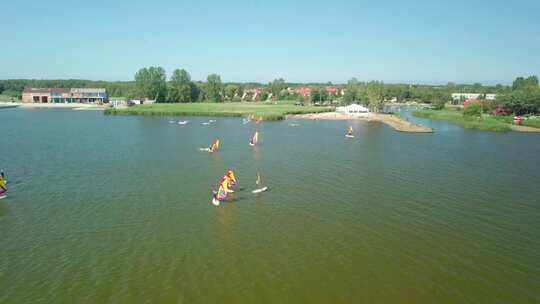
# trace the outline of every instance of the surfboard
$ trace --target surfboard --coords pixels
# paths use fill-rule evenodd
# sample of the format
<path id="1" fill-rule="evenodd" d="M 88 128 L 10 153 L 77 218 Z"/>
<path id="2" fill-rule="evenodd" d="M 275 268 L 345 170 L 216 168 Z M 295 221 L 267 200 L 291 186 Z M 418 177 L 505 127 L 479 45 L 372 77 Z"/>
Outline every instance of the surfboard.
<path id="1" fill-rule="evenodd" d="M 190 121 L 179 121 L 178 124 L 181 125 L 185 125 Z"/>
<path id="2" fill-rule="evenodd" d="M 251 142 L 249 142 L 250 147 L 251 146 L 255 146 L 256 145 Z"/>
<path id="3" fill-rule="evenodd" d="M 7 194 L 2 194 L 1 196 L 0 194 L 0 199 L 3 199 L 7 197 Z"/>
<path id="4" fill-rule="evenodd" d="M 262 188 L 256 189 L 251 192 L 255 194 L 263 192 L 268 190 L 268 187 L 264 187 Z"/>
<path id="5" fill-rule="evenodd" d="M 199 151 L 208 152 L 212 152 L 210 148 L 199 148 Z"/>
<path id="6" fill-rule="evenodd" d="M 354 138 L 354 135 L 345 134 L 347 135 L 344 135 L 348 138 Z"/>
<path id="7" fill-rule="evenodd" d="M 216 206 L 219 206 L 220 205 L 220 201 L 215 198 L 212 199 L 212 204 Z"/>

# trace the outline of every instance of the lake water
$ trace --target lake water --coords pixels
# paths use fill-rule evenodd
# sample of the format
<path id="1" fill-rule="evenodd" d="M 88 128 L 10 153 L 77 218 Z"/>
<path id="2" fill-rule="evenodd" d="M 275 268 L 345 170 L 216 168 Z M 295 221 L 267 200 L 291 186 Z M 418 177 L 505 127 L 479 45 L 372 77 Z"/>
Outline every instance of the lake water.
<path id="1" fill-rule="evenodd" d="M 0 201 L 0 303 L 453 303 L 540 303 L 540 135 L 480 132 L 441 122 L 420 121 L 436 128 L 434 134 L 404 134 L 377 123 L 352 122 L 356 137 L 350 140 L 343 137 L 348 121 L 298 121 L 300 127 L 290 127 L 290 121 L 243 125 L 239 118 L 219 118 L 210 126 L 200 125 L 209 118 L 189 118 L 189 125 L 169 124 L 169 118 L 107 116 L 92 111 L 0 109 L 2 132 L 0 164 L 9 178 L 9 197 Z M 215 208 L 210 202 L 210 193 L 228 167 L 235 170 L 240 186 L 230 202 Z M 209 145 L 214 138 L 221 138 L 222 150 L 215 155 L 199 152 L 197 148 Z M 252 194 L 257 170 L 270 190 L 258 196 Z M 255 130 L 260 130 L 260 147 L 249 148 L 248 139 Z"/>

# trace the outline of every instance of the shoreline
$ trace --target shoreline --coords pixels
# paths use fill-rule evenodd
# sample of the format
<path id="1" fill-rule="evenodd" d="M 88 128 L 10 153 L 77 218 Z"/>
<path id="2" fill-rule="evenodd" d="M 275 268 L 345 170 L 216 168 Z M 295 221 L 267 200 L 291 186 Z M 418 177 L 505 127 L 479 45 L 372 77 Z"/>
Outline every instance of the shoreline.
<path id="1" fill-rule="evenodd" d="M 6 102 L 0 102 L 0 109 L 7 108 L 35 109 L 62 109 L 85 110 L 103 110 L 109 107 L 108 105 L 87 104 L 83 103 L 30 103 L 12 102 L 14 103 Z"/>
<path id="2" fill-rule="evenodd" d="M 417 117 L 429 119 L 437 121 L 443 121 L 451 124 L 455 124 L 468 129 L 475 129 L 490 132 L 512 132 L 510 131 L 526 133 L 540 133 L 540 128 L 522 125 L 517 125 L 491 117 L 464 117 L 461 112 L 445 109 L 443 110 L 422 110 L 413 112 L 412 114 Z"/>
<path id="3" fill-rule="evenodd" d="M 433 133 L 433 129 L 407 121 L 401 118 L 391 114 L 369 113 L 356 116 L 352 116 L 347 114 L 335 112 L 328 112 L 326 113 L 317 113 L 293 115 L 289 115 L 288 118 L 292 118 L 314 120 L 360 120 L 370 122 L 379 122 L 387 125 L 398 132 L 413 133 Z"/>
<path id="4" fill-rule="evenodd" d="M 132 115 L 177 116 L 197 116 L 220 117 L 250 117 L 255 120 L 261 120 L 272 121 L 285 119 L 287 115 L 294 114 L 326 112 L 335 110 L 330 107 L 312 107 L 308 106 L 304 107 L 288 104 L 276 104 L 244 103 L 236 102 L 234 103 L 180 103 L 170 104 L 164 103 L 158 104 L 138 105 L 122 109 L 114 108 L 109 108 L 105 110 L 104 115 Z"/>

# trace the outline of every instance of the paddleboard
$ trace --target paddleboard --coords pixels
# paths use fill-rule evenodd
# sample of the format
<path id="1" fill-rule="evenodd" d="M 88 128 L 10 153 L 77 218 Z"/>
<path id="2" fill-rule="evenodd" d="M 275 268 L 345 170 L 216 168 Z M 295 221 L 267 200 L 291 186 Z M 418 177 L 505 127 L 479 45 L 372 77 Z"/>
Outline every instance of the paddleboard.
<path id="1" fill-rule="evenodd" d="M 354 135 L 347 135 L 349 134 L 345 135 L 347 138 L 354 138 Z"/>
<path id="2" fill-rule="evenodd" d="M 268 187 L 264 187 L 262 188 L 256 189 L 251 192 L 255 194 L 263 192 L 268 190 Z"/>

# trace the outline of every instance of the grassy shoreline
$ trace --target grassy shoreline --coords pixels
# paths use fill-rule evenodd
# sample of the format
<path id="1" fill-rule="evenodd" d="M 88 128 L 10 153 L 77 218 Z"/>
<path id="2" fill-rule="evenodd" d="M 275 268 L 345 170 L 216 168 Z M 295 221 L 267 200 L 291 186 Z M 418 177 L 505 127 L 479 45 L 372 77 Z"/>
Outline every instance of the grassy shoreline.
<path id="1" fill-rule="evenodd" d="M 333 111 L 334 109 L 330 107 L 297 106 L 289 104 L 272 104 L 250 103 L 181 103 L 177 104 L 161 104 L 139 105 L 126 108 L 117 109 L 111 108 L 105 110 L 105 115 L 145 115 L 168 116 L 205 116 L 228 117 L 243 117 L 252 116 L 266 120 L 283 120 L 288 114 L 296 114 L 317 113 Z"/>
<path id="2" fill-rule="evenodd" d="M 445 109 L 447 110 L 422 110 L 413 112 L 413 115 L 417 117 L 443 121 L 447 121 L 451 123 L 457 124 L 470 129 L 477 129 L 485 131 L 503 132 L 512 131 L 511 124 L 502 119 L 495 118 L 490 116 L 476 117 L 465 117 L 461 111 L 451 110 Z"/>
<path id="3" fill-rule="evenodd" d="M 445 109 L 443 110 L 422 110 L 413 112 L 413 115 L 417 117 L 450 122 L 456 124 L 460 125 L 466 128 L 483 130 L 484 131 L 505 132 L 510 131 L 533 132 L 540 132 L 540 119 L 536 118 L 525 119 L 520 126 L 513 124 L 513 116 L 494 116 L 484 115 L 481 117 L 472 117 L 464 116 L 462 111 L 450 109 Z"/>

